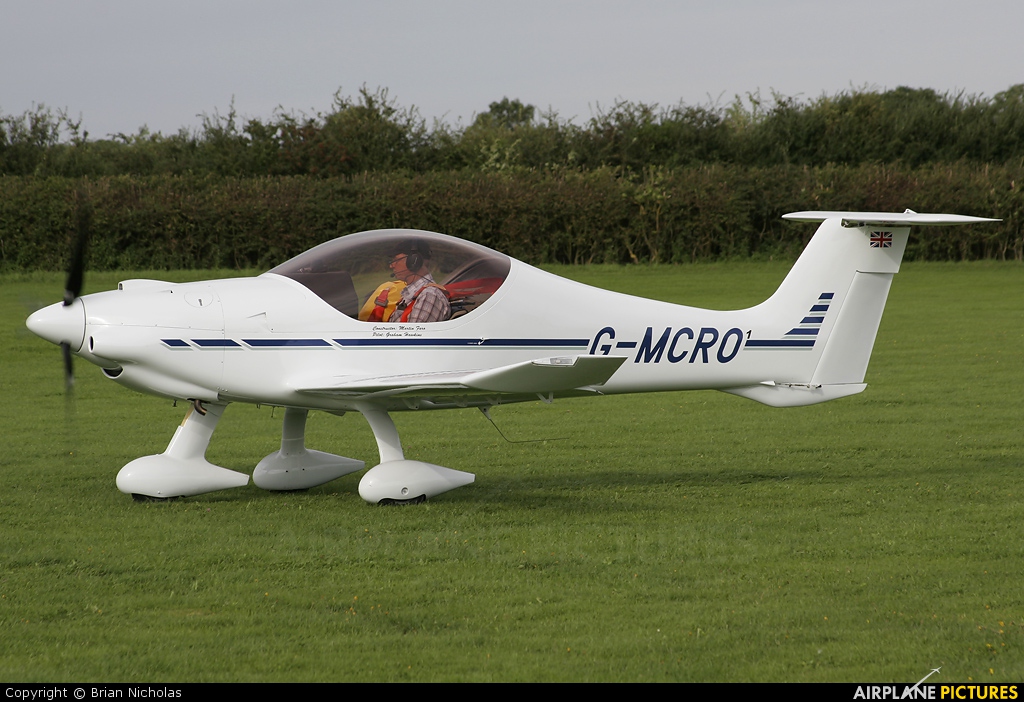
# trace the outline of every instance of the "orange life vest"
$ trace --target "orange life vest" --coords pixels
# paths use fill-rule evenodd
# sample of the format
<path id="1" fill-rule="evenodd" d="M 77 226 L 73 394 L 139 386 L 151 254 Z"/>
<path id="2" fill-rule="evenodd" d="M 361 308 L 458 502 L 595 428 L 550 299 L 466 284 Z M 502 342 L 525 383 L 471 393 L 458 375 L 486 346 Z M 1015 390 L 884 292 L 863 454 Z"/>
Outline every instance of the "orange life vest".
<path id="1" fill-rule="evenodd" d="M 402 281 L 387 281 L 379 286 L 369 297 L 357 316 L 362 321 L 377 322 L 384 322 L 388 321 L 401 300 L 401 292 L 407 285 Z"/>
<path id="2" fill-rule="evenodd" d="M 407 284 L 402 281 L 389 281 L 380 285 L 369 297 L 359 312 L 358 319 L 362 321 L 375 322 L 388 322 L 401 301 L 401 294 Z M 418 297 L 427 287 L 434 287 L 440 289 L 447 298 L 451 296 L 445 287 L 434 283 L 430 283 L 422 288 L 403 310 L 399 322 L 407 322 Z"/>

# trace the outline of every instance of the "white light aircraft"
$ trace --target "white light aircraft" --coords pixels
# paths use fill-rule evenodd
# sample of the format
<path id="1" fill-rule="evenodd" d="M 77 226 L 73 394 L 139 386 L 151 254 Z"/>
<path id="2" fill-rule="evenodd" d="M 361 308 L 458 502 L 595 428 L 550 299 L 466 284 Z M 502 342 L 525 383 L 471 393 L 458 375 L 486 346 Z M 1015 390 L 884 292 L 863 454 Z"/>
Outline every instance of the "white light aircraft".
<path id="1" fill-rule="evenodd" d="M 863 392 L 865 373 L 893 275 L 898 271 L 911 225 L 950 225 L 999 221 L 958 215 L 907 212 L 803 212 L 785 215 L 786 220 L 822 223 L 779 289 L 767 301 L 743 311 L 712 311 L 624 295 L 568 281 L 481 246 L 440 234 L 410 230 L 382 230 L 349 235 L 324 243 L 257 277 L 177 284 L 155 280 L 124 280 L 116 290 L 81 296 L 82 246 L 73 261 L 64 301 L 35 312 L 26 323 L 35 334 L 63 347 L 68 373 L 72 353 L 99 366 L 109 379 L 142 392 L 192 402 L 164 453 L 134 459 L 117 474 L 117 488 L 140 499 L 186 496 L 247 485 L 249 475 L 210 464 L 204 457 L 212 434 L 227 405 L 235 401 L 284 407 L 281 448 L 258 463 L 252 477 L 257 487 L 280 491 L 307 489 L 364 468 L 364 462 L 305 448 L 304 435 L 308 411 L 361 412 L 375 435 L 381 460 L 362 477 L 358 492 L 369 503 L 417 502 L 474 481 L 473 474 L 406 458 L 390 412 L 473 407 L 558 398 L 676 390 L 716 389 L 776 407 L 808 405 Z M 400 280 L 408 282 L 407 297 L 420 280 L 420 293 L 402 305 Z M 424 316 L 431 296 L 440 322 Z"/>

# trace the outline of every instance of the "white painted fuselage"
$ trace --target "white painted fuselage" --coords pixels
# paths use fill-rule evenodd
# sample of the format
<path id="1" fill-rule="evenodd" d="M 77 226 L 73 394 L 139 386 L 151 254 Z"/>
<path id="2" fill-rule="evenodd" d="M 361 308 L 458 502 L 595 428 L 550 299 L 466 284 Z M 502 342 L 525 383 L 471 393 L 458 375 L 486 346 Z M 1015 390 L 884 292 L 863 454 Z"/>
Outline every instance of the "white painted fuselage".
<path id="1" fill-rule="evenodd" d="M 271 468 L 273 485 L 306 485 L 281 476 L 313 460 L 300 444 L 306 410 L 360 411 L 370 422 L 382 451 L 378 477 L 389 464 L 406 485 L 406 474 L 430 465 L 405 460 L 387 412 L 491 405 L 561 397 L 677 390 L 718 389 L 776 406 L 807 405 L 860 392 L 892 277 L 898 270 L 911 224 L 954 224 L 984 220 L 947 215 L 864 213 L 798 213 L 790 218 L 823 223 L 777 292 L 759 306 L 733 311 L 706 310 L 612 292 L 566 280 L 487 249 L 436 234 L 403 230 L 364 233 L 329 242 L 259 277 L 178 284 L 151 280 L 125 280 L 117 290 L 89 295 L 38 311 L 27 322 L 32 331 L 101 367 L 108 378 L 141 392 L 221 406 L 236 402 L 276 405 L 295 411 L 284 431 L 304 458 L 293 458 L 284 443 Z M 447 294 L 453 298 L 453 319 L 425 322 L 363 321 L 379 282 L 368 273 L 369 250 L 403 238 L 416 237 L 423 249 L 450 258 Z M 167 493 L 149 486 L 173 453 L 174 440 L 158 466 L 146 464 L 146 479 L 126 480 L 146 494 Z M 201 458 L 217 419 L 213 417 L 193 448 L 179 452 L 186 462 Z M 188 477 L 166 489 L 186 495 L 218 488 Z M 207 466 L 195 462 L 190 469 L 200 474 Z M 340 265 L 347 252 L 352 264 Z"/>

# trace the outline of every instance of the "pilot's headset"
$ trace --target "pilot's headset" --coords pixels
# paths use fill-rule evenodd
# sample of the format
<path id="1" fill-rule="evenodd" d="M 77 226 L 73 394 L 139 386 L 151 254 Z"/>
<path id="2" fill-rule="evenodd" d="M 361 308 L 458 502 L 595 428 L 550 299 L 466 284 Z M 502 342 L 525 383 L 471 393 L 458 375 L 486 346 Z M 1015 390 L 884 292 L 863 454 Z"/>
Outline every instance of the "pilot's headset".
<path id="1" fill-rule="evenodd" d="M 422 269 L 426 261 L 430 259 L 431 255 L 429 246 L 425 243 L 418 240 L 409 240 L 404 242 L 395 252 L 406 254 L 406 268 L 410 271 L 415 272 Z"/>

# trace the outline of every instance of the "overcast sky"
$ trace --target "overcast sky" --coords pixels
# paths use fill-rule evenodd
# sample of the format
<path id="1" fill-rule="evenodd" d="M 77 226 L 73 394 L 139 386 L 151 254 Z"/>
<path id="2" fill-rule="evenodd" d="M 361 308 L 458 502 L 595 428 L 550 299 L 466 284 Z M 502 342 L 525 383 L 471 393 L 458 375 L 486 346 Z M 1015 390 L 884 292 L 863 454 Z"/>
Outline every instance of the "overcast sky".
<path id="1" fill-rule="evenodd" d="M 606 108 L 619 99 L 671 105 L 729 103 L 735 95 L 759 90 L 809 98 L 855 88 L 887 89 L 903 85 L 990 96 L 1024 80 L 1024 0 L 847 0 L 718 0 L 712 1 L 510 0 L 378 0 L 374 1 L 277 0 L 0 0 L 0 114 L 18 115 L 40 103 L 80 116 L 92 139 L 145 126 L 165 134 L 199 126 L 201 113 L 226 112 L 232 100 L 240 116 L 269 118 L 279 105 L 288 111 L 312 113 L 329 110 L 335 91 L 354 96 L 361 85 L 386 87 L 401 107 L 416 106 L 424 117 L 465 124 L 505 95 L 584 123 L 599 106 Z"/>

